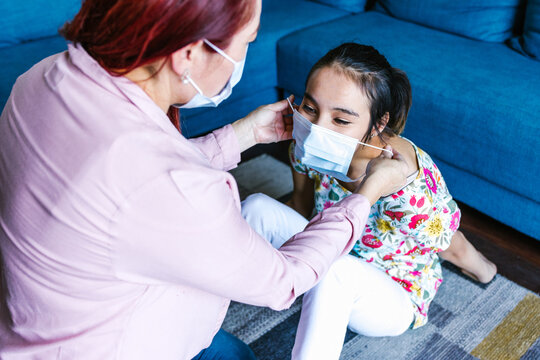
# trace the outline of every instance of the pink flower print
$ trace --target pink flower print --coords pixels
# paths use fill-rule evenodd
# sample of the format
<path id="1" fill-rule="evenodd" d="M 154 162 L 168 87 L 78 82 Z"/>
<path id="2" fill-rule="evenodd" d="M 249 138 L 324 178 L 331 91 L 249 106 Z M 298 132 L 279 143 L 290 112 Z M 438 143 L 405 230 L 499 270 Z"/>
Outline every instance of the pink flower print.
<path id="1" fill-rule="evenodd" d="M 393 260 L 393 256 L 392 254 L 388 254 L 384 256 L 383 259 L 385 261 Z"/>
<path id="2" fill-rule="evenodd" d="M 325 189 L 328 189 L 330 185 L 328 182 L 322 181 L 321 184 Z"/>
<path id="3" fill-rule="evenodd" d="M 427 169 L 424 168 L 424 173 L 426 181 L 426 184 L 430 190 L 434 193 L 438 192 L 437 191 L 437 185 L 432 173 Z"/>
<path id="4" fill-rule="evenodd" d="M 392 276 L 392 279 L 400 284 L 406 291 L 411 292 L 412 292 L 411 288 L 413 285 L 412 283 L 404 279 L 402 279 Z"/>
<path id="5" fill-rule="evenodd" d="M 408 233 L 402 229 L 399 230 L 402 234 L 407 235 Z"/>
<path id="6" fill-rule="evenodd" d="M 383 212 L 385 214 L 393 220 L 401 221 L 402 217 L 404 216 L 404 212 L 395 212 L 388 210 L 387 210 Z"/>
<path id="7" fill-rule="evenodd" d="M 459 225 L 460 219 L 460 213 L 461 212 L 457 211 L 452 215 L 450 226 L 450 228 L 453 232 L 457 231 Z"/>
<path id="8" fill-rule="evenodd" d="M 411 267 L 412 265 L 413 267 L 413 263 L 408 261 L 404 263 L 406 264 L 406 265 Z"/>
<path id="9" fill-rule="evenodd" d="M 425 197 L 423 197 L 419 200 L 418 201 L 416 205 L 418 205 L 416 206 L 420 208 L 424 205 L 425 199 Z"/>
<path id="10" fill-rule="evenodd" d="M 443 214 L 444 212 L 445 214 L 449 212 L 450 211 L 446 208 L 444 208 L 443 210 Z"/>
<path id="11" fill-rule="evenodd" d="M 369 263 L 373 262 L 374 258 L 372 257 L 368 260 L 365 261 L 368 263 Z"/>
<path id="12" fill-rule="evenodd" d="M 334 203 L 330 201 L 326 201 L 323 206 L 325 210 L 326 209 L 327 209 L 334 205 Z"/>
<path id="13" fill-rule="evenodd" d="M 416 229 L 418 225 L 419 225 L 427 220 L 430 217 L 426 214 L 419 214 L 412 217 L 410 222 L 408 225 L 410 229 Z"/>
<path id="14" fill-rule="evenodd" d="M 371 248 L 378 248 L 382 246 L 383 244 L 380 240 L 375 237 L 374 235 L 368 234 L 369 235 L 364 235 L 361 240 L 364 245 Z"/>
<path id="15" fill-rule="evenodd" d="M 415 247 L 406 253 L 404 254 L 406 255 L 410 255 L 414 256 L 419 255 L 423 255 L 428 252 L 429 252 L 429 249 L 427 248 L 420 249 L 418 246 L 415 246 Z"/>
<path id="16" fill-rule="evenodd" d="M 396 193 L 391 195 L 393 199 L 397 199 L 398 197 L 403 195 L 405 193 L 403 192 L 405 191 L 401 190 Z"/>
<path id="17" fill-rule="evenodd" d="M 442 279 L 437 279 L 437 280 L 434 285 L 434 290 L 435 288 L 436 292 L 442 283 Z"/>
<path id="18" fill-rule="evenodd" d="M 420 276 L 421 274 L 421 272 L 419 271 L 414 271 L 410 272 L 411 275 L 416 276 Z"/>
<path id="19" fill-rule="evenodd" d="M 370 228 L 366 226 L 365 232 L 368 233 L 370 233 L 372 231 L 371 228 Z"/>
<path id="20" fill-rule="evenodd" d="M 409 202 L 411 206 L 415 206 L 416 202 L 416 200 L 415 195 L 413 195 L 410 200 Z"/>

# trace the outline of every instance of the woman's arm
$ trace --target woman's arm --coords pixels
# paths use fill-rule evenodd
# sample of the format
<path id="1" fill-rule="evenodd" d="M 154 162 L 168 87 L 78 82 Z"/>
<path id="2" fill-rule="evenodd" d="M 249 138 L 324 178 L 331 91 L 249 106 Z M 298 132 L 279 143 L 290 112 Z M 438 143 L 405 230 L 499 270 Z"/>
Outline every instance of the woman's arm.
<path id="1" fill-rule="evenodd" d="M 336 258 L 348 252 L 362 232 L 371 206 L 365 196 L 352 196 L 316 216 L 304 230 L 277 250 L 250 228 L 241 215 L 238 193 L 231 175 L 205 168 L 193 168 L 187 164 L 186 169 L 173 171 L 153 180 L 133 193 L 111 221 L 114 235 L 113 267 L 117 276 L 122 280 L 152 284 L 179 284 L 237 301 L 279 309 L 288 308 L 295 298 L 316 284 Z"/>
<path id="2" fill-rule="evenodd" d="M 215 169 L 228 171 L 229 170 L 235 168 L 241 159 L 241 151 L 234 128 L 230 125 L 226 125 L 225 127 L 214 131 L 208 135 L 190 139 L 191 144 L 195 145 L 207 158 L 211 166 Z"/>

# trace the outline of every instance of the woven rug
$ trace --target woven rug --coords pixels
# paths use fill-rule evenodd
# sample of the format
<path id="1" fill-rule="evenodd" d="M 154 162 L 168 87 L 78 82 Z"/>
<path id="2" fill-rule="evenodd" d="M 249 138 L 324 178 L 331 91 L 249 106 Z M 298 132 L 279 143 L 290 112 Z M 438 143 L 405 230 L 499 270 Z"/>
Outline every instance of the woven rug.
<path id="1" fill-rule="evenodd" d="M 540 296 L 499 275 L 487 285 L 478 283 L 461 274 L 460 270 L 448 262 L 443 262 L 444 281 L 429 309 L 429 324 L 415 330 L 409 330 L 400 336 L 373 338 L 357 335 L 348 330 L 340 359 L 414 359 L 418 360 L 455 359 L 510 359 L 540 360 Z M 289 360 L 303 299 L 299 298 L 288 310 L 279 311 L 232 302 L 222 327 L 248 343 L 260 360 Z M 238 182 L 239 191 L 242 198 L 252 193 L 261 192 L 277 199 L 285 200 L 292 190 L 291 170 L 287 165 L 268 155 L 261 155 L 242 164 L 231 172 Z"/>

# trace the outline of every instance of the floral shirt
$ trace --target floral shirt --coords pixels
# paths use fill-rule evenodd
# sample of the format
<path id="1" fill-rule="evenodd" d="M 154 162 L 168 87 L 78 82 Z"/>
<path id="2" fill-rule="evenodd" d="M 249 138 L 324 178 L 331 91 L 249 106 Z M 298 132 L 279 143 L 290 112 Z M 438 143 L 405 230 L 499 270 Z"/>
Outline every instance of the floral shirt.
<path id="1" fill-rule="evenodd" d="M 414 148 L 419 166 L 418 176 L 400 191 L 379 199 L 372 207 L 362 238 L 357 241 L 350 253 L 387 273 L 392 279 L 400 284 L 409 294 L 413 304 L 415 315 L 411 328 L 417 328 L 427 323 L 428 308 L 442 282 L 442 271 L 437 253 L 448 248 L 452 237 L 460 223 L 460 211 L 450 194 L 438 168 L 428 154 L 417 147 L 411 142 Z M 296 171 L 314 180 L 314 189 L 315 211 L 318 213 L 351 194 L 334 178 L 307 167 L 294 157 L 294 140 L 289 149 L 290 162 Z"/>

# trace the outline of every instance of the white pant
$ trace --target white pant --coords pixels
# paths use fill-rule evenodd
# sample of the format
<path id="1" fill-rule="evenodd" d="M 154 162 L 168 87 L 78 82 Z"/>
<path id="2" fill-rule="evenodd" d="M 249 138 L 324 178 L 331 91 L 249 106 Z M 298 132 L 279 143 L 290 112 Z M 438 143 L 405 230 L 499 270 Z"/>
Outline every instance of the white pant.
<path id="1" fill-rule="evenodd" d="M 359 334 L 367 336 L 394 336 L 402 334 L 410 325 L 413 319 L 413 309 L 411 301 L 405 290 L 382 271 L 369 264 L 351 255 L 344 255 L 330 267 L 328 272 L 316 286 L 304 294 L 301 315 L 291 359 L 322 360 L 330 360 L 339 358 L 347 327 Z M 255 194 L 248 197 L 242 204 L 242 214 L 255 231 L 268 240 L 277 249 L 293 235 L 303 230 L 309 221 L 289 207 L 263 194 Z"/>

